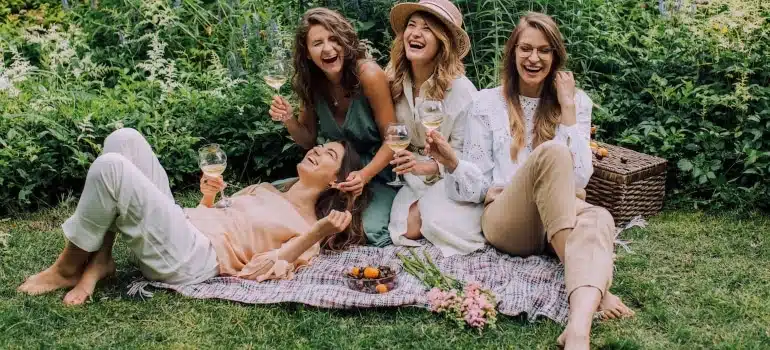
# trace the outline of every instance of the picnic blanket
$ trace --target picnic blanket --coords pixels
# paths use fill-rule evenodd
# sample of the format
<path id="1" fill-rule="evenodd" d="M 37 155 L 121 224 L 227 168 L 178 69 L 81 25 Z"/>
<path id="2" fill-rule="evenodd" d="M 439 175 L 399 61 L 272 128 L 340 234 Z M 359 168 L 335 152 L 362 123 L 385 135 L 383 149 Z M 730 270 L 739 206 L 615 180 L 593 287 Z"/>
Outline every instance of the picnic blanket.
<path id="1" fill-rule="evenodd" d="M 343 273 L 353 266 L 370 265 L 401 265 L 396 253 L 408 254 L 407 248 L 392 246 L 381 248 L 359 246 L 340 253 L 324 252 L 313 260 L 310 265 L 299 270 L 292 280 L 279 280 L 259 282 L 231 277 L 217 277 L 195 285 L 174 285 L 144 280 L 136 281 L 129 285 L 129 295 L 139 294 L 149 297 L 153 294 L 146 290 L 147 286 L 174 290 L 188 297 L 204 299 L 216 298 L 251 304 L 294 302 L 325 308 L 354 308 L 407 306 L 427 307 L 426 286 L 413 276 L 402 270 L 397 277 L 397 287 L 385 294 L 370 294 L 348 289 Z M 546 317 L 560 323 L 566 322 L 568 311 L 562 266 L 558 259 L 544 256 L 514 257 L 500 252 L 489 246 L 468 255 L 442 256 L 438 248 L 423 239 L 422 246 L 414 249 L 421 257 L 425 250 L 442 271 L 467 282 L 476 281 L 496 295 L 499 313 L 513 316 L 525 313 L 529 320 Z"/>
<path id="2" fill-rule="evenodd" d="M 406 247 L 390 246 L 383 248 L 360 246 L 341 252 L 334 253 L 324 252 L 313 260 L 310 265 L 299 270 L 292 280 L 278 280 L 259 282 L 231 277 L 217 277 L 195 285 L 174 285 L 144 280 L 139 280 L 130 284 L 128 294 L 151 297 L 152 293 L 145 289 L 149 286 L 173 290 L 189 297 L 203 299 L 216 298 L 251 304 L 265 304 L 293 302 L 326 308 L 355 308 L 407 306 L 428 307 L 427 287 L 416 278 L 402 270 L 397 277 L 398 286 L 386 294 L 369 294 L 352 290 L 347 287 L 343 273 L 353 266 L 372 265 L 402 266 L 396 253 L 409 254 Z M 413 248 L 419 256 L 427 252 L 442 272 L 467 282 L 475 281 L 494 293 L 498 302 L 497 309 L 502 314 L 514 316 L 524 313 L 530 321 L 543 317 L 565 324 L 568 314 L 563 266 L 555 257 L 533 256 L 527 258 L 515 257 L 502 253 L 487 245 L 482 249 L 467 255 L 443 257 L 439 249 L 423 238 L 421 247 Z M 648 222 L 638 215 L 624 226 L 616 228 L 615 243 L 630 253 L 629 242 L 619 239 L 621 232 L 632 227 L 646 227 Z"/>

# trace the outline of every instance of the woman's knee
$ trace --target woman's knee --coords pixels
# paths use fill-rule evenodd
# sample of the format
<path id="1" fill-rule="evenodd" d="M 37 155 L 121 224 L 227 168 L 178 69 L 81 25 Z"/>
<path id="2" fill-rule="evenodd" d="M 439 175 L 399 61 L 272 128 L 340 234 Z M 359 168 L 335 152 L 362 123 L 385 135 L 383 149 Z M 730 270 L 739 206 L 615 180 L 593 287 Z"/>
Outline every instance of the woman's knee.
<path id="1" fill-rule="evenodd" d="M 605 241 L 610 244 L 614 241 L 615 235 L 615 224 L 612 215 L 605 208 L 594 206 L 584 210 L 579 216 L 578 221 L 584 221 L 580 224 L 587 226 L 585 230 L 581 230 L 584 235 L 590 236 L 590 239 Z"/>
<path id="2" fill-rule="evenodd" d="M 105 153 L 96 158 L 96 159 L 92 164 L 87 175 L 87 182 L 92 181 L 96 179 L 103 180 L 108 177 L 112 176 L 113 177 L 121 173 L 123 167 L 129 160 L 122 155 L 117 153 Z"/>
<path id="3" fill-rule="evenodd" d="M 567 146 L 560 142 L 555 140 L 548 140 L 537 146 L 533 152 L 533 156 L 562 159 L 569 160 L 571 164 L 572 158 L 571 151 Z"/>
<path id="4" fill-rule="evenodd" d="M 602 207 L 595 207 L 596 214 L 597 218 L 597 225 L 602 225 L 607 226 L 613 229 L 615 228 L 615 224 L 614 219 L 610 212 L 606 209 Z"/>
<path id="5" fill-rule="evenodd" d="M 122 128 L 112 132 L 104 141 L 104 153 L 112 152 L 116 152 L 127 144 L 133 144 L 139 142 L 146 142 L 146 141 L 142 134 L 136 130 L 132 128 Z"/>
<path id="6" fill-rule="evenodd" d="M 411 205 L 408 213 L 407 222 L 407 231 L 405 237 L 413 240 L 418 239 L 422 237 L 421 229 L 423 224 L 417 201 Z"/>

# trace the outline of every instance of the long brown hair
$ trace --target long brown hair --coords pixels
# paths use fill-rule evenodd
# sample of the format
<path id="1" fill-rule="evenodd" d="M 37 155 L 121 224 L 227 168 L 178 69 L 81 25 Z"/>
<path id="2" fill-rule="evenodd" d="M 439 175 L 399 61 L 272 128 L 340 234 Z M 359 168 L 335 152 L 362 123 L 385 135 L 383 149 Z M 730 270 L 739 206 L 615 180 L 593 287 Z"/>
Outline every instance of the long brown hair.
<path id="1" fill-rule="evenodd" d="M 556 74 L 566 63 L 567 59 L 566 47 L 561 33 L 556 23 L 551 17 L 541 13 L 530 12 L 521 18 L 511 35 L 506 45 L 502 75 L 502 84 L 503 94 L 507 103 L 509 120 L 514 141 L 511 147 L 511 157 L 515 160 L 526 139 L 525 134 L 525 122 L 519 97 L 520 89 L 515 50 L 522 32 L 528 28 L 535 28 L 544 34 L 553 50 L 554 57 L 549 73 L 545 79 L 538 106 L 535 112 L 533 132 L 533 149 L 545 141 L 553 139 L 555 135 L 555 129 L 560 119 L 561 109 L 553 82 Z"/>
<path id="2" fill-rule="evenodd" d="M 428 80 L 428 87 L 425 98 L 443 100 L 445 93 L 455 78 L 464 75 L 465 69 L 459 54 L 453 44 L 454 43 L 445 25 L 432 14 L 425 12 L 414 12 L 422 15 L 428 26 L 438 40 L 439 48 L 434 59 L 438 61 L 431 76 Z M 403 94 L 403 82 L 406 76 L 411 74 L 411 66 L 406 56 L 404 39 L 405 27 L 403 31 L 399 32 L 392 44 L 390 54 L 390 61 L 385 71 L 389 80 L 393 100 L 397 101 Z"/>
<path id="3" fill-rule="evenodd" d="M 330 99 L 329 81 L 321 69 L 308 57 L 309 51 L 307 45 L 307 39 L 310 28 L 315 25 L 321 25 L 332 34 L 344 51 L 341 85 L 347 96 L 353 94 L 360 87 L 360 81 L 358 75 L 358 61 L 366 58 L 366 47 L 359 39 L 352 25 L 338 12 L 325 8 L 320 7 L 311 9 L 305 12 L 295 34 L 293 59 L 294 63 L 294 73 L 292 79 L 293 90 L 297 93 L 303 108 L 312 110 L 314 93 L 320 93 L 326 100 Z"/>
<path id="4" fill-rule="evenodd" d="M 332 188 L 327 188 L 320 195 L 315 204 L 315 215 L 320 219 L 327 216 L 333 210 L 342 211 L 350 211 L 352 215 L 352 221 L 345 231 L 336 234 L 325 238 L 321 241 L 321 246 L 326 249 L 337 251 L 346 249 L 352 245 L 357 245 L 366 243 L 366 238 L 363 226 L 363 212 L 370 200 L 371 195 L 367 187 L 360 196 L 354 198 L 351 194 Z M 349 174 L 354 171 L 360 170 L 363 166 L 361 158 L 350 143 L 345 141 L 336 141 L 344 147 L 344 154 L 336 180 L 338 183 L 345 182 Z M 297 182 L 295 181 L 284 186 L 283 191 L 287 190 Z"/>

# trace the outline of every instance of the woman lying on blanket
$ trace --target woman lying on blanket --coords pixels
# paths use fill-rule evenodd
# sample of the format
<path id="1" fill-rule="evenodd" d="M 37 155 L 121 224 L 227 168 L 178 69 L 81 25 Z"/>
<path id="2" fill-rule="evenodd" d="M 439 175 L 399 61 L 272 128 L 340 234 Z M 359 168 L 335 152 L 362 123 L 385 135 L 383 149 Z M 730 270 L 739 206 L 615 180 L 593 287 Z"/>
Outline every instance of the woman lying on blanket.
<path id="1" fill-rule="evenodd" d="M 577 196 L 586 185 L 593 171 L 589 139 L 591 123 L 592 101 L 583 91 L 577 90 L 571 73 L 560 71 L 567 59 L 564 41 L 556 23 L 548 16 L 538 13 L 529 13 L 521 19 L 511 35 L 506 47 L 501 87 L 480 91 L 469 114 L 461 159 L 439 133 L 429 134 L 429 153 L 447 168 L 447 192 L 457 201 L 483 204 L 482 229 L 487 241 L 499 250 L 518 256 L 527 256 L 553 250 L 564 264 L 566 285 L 570 307 L 568 323 L 558 342 L 569 348 L 588 349 L 592 317 L 598 308 L 608 318 L 631 316 L 633 312 L 609 291 L 613 270 L 613 241 L 615 229 L 613 219 L 605 209 L 588 204 Z"/>
<path id="2" fill-rule="evenodd" d="M 224 209 L 213 208 L 214 198 L 224 185 L 222 178 L 202 177 L 200 186 L 203 197 L 198 208 L 183 209 L 174 203 L 166 174 L 147 141 L 135 129 L 122 129 L 114 132 L 105 140 L 104 152 L 90 167 L 83 192 L 75 212 L 62 226 L 68 242 L 64 250 L 51 267 L 27 279 L 17 290 L 33 295 L 50 292 L 60 288 L 74 287 L 64 298 L 66 304 L 82 304 L 92 293 L 97 281 L 115 272 L 115 265 L 111 253 L 116 231 L 121 233 L 138 259 L 140 270 L 147 279 L 174 284 L 194 284 L 219 275 L 233 276 L 260 281 L 268 279 L 291 278 L 295 269 L 306 264 L 319 253 L 320 245 L 337 251 L 364 242 L 360 210 L 366 200 L 335 189 L 338 183 L 345 180 L 351 172 L 361 168 L 359 156 L 347 143 L 333 142 L 312 148 L 297 166 L 299 178 L 284 194 L 267 184 L 253 185 L 233 195 L 231 207 Z"/>
<path id="3" fill-rule="evenodd" d="M 441 250 L 443 255 L 466 254 L 483 247 L 484 241 L 480 227 L 481 207 L 453 201 L 444 192 L 443 168 L 425 155 L 426 129 L 421 122 L 422 110 L 436 101 L 441 102 L 445 116 L 438 130 L 445 136 L 454 149 L 459 152 L 462 146 L 467 112 L 477 91 L 474 85 L 464 74 L 462 59 L 470 50 L 470 41 L 462 26 L 462 15 L 458 8 L 448 0 L 423 0 L 418 3 L 404 3 L 396 5 L 391 11 L 390 22 L 396 34 L 387 71 L 396 108 L 398 121 L 407 125 L 412 136 L 410 148 L 397 153 L 394 162 L 396 172 L 403 175 L 407 184 L 398 192 L 392 207 L 389 229 L 394 244 L 416 246 L 415 240 L 424 236 Z"/>
<path id="4" fill-rule="evenodd" d="M 394 153 L 382 142 L 389 124 L 395 121 L 390 91 L 384 71 L 373 61 L 367 58 L 365 46 L 360 42 L 351 23 L 337 12 L 324 8 L 313 8 L 305 13 L 297 30 L 294 45 L 294 67 L 293 88 L 300 101 L 298 116 L 294 116 L 294 109 L 288 101 L 278 95 L 274 97 L 269 113 L 273 120 L 282 122 L 298 145 L 308 149 L 326 141 L 347 140 L 362 157 L 364 168 L 351 172 L 344 182 L 339 184 L 340 190 L 352 193 L 360 193 L 365 185 L 369 186 L 373 197 L 363 213 L 363 225 L 369 244 L 380 247 L 391 244 L 388 228 L 388 222 L 393 199 L 396 194 L 396 190 L 386 184 L 395 177 L 389 163 Z"/>

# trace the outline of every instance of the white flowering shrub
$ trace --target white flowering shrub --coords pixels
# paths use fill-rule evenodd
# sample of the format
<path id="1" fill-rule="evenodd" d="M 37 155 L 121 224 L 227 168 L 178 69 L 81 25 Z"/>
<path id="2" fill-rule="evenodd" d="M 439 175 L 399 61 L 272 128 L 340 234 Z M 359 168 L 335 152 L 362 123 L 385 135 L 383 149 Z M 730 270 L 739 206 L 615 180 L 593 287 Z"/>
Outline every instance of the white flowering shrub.
<path id="1" fill-rule="evenodd" d="M 8 97 L 13 98 L 17 97 L 21 91 L 15 86 L 18 84 L 26 80 L 29 73 L 35 69 L 24 57 L 23 58 L 14 47 L 6 48 L 11 55 L 11 59 L 9 64 L 5 63 L 3 48 L 0 46 L 0 93 L 5 93 Z"/>
<path id="2" fill-rule="evenodd" d="M 259 75 L 260 64 L 268 51 L 268 26 L 276 27 L 284 38 L 291 33 L 291 28 L 278 26 L 272 23 L 292 23 L 286 16 L 297 19 L 299 9 L 278 0 L 217 1 L 205 3 L 157 0 L 102 0 L 93 9 L 88 2 L 68 2 L 69 9 L 46 5 L 23 12 L 12 12 L 0 26 L 0 131 L 0 214 L 54 202 L 67 193 L 79 191 L 89 165 L 100 153 L 102 140 L 111 132 L 121 127 L 137 128 L 146 136 L 167 170 L 174 187 L 191 185 L 199 174 L 195 151 L 202 142 L 217 142 L 224 146 L 232 165 L 226 176 L 234 184 L 284 176 L 299 156 L 296 148 L 288 147 L 285 131 L 267 116 L 265 102 L 271 92 Z"/>

